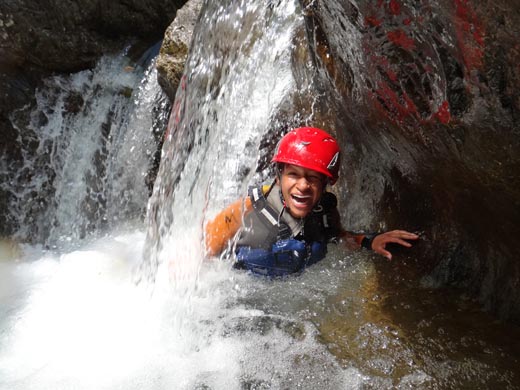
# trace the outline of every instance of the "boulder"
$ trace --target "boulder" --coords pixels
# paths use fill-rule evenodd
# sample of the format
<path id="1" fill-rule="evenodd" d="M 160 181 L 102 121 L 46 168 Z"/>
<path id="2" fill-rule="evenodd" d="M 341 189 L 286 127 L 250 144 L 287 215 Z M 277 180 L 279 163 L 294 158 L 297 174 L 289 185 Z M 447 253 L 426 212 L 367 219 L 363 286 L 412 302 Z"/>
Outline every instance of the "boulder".
<path id="1" fill-rule="evenodd" d="M 15 68 L 21 68 L 25 70 L 36 69 L 51 71 L 71 72 L 92 66 L 101 54 L 113 50 L 119 50 L 132 39 L 143 40 L 150 42 L 160 40 L 165 29 L 175 17 L 176 11 L 186 2 L 182 0 L 173 1 L 161 0 L 142 2 L 134 0 L 105 2 L 97 0 L 76 1 L 72 0 L 61 2 L 50 0 L 38 1 L 32 0 L 12 1 L 8 0 L 0 3 L 0 72 Z"/>
<path id="2" fill-rule="evenodd" d="M 179 10 L 175 19 L 166 30 L 160 52 L 157 58 L 156 66 L 158 73 L 158 82 L 169 98 L 173 103 L 176 91 L 181 79 L 190 46 L 192 35 L 202 4 L 202 0 L 190 0 Z"/>

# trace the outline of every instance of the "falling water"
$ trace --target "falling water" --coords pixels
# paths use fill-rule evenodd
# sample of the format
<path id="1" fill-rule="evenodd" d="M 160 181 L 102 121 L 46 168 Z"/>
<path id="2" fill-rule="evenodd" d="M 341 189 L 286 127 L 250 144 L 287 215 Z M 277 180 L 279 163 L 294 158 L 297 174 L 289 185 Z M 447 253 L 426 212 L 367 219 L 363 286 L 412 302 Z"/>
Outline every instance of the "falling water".
<path id="1" fill-rule="evenodd" d="M 156 110 L 165 111 L 167 100 L 156 87 L 154 64 L 131 66 L 128 57 L 123 54 L 116 57 L 105 57 L 92 69 L 68 76 L 57 76 L 46 79 L 43 86 L 35 93 L 36 104 L 13 113 L 10 118 L 22 137 L 23 163 L 14 175 L 1 184 L 11 195 L 10 207 L 12 216 L 20 226 L 16 234 L 18 240 L 46 244 L 49 248 L 83 239 L 94 233 L 118 227 L 125 222 L 142 221 L 149 193 L 147 180 L 157 146 L 155 131 L 161 131 L 159 117 L 153 115 Z M 32 109 L 29 116 L 25 115 L 28 109 Z"/>
<path id="2" fill-rule="evenodd" d="M 96 110 L 86 110 L 84 122 L 71 124 L 71 137 L 62 134 L 63 125 L 43 125 L 52 145 L 65 141 L 72 152 L 50 156 L 63 159 L 56 169 L 55 211 L 47 216 L 54 221 L 48 235 L 58 248 L 43 252 L 35 246 L 25 245 L 11 251 L 0 263 L 0 389 L 228 389 L 300 388 L 304 389 L 371 388 L 375 389 L 488 387 L 515 388 L 518 378 L 518 347 L 498 334 L 518 335 L 518 330 L 498 324 L 476 309 L 470 300 L 441 294 L 428 287 L 417 288 L 397 263 L 385 263 L 365 252 L 349 253 L 332 246 L 327 258 L 299 275 L 283 281 L 262 280 L 232 269 L 230 260 L 202 261 L 203 223 L 226 204 L 244 193 L 248 185 L 263 181 L 269 172 L 256 171 L 262 157 L 258 151 L 280 105 L 295 86 L 289 55 L 295 32 L 303 26 L 301 11 L 295 1 L 251 2 L 245 1 L 209 2 L 205 7 L 173 109 L 162 155 L 161 167 L 148 208 L 148 221 L 119 233 L 117 223 L 135 219 L 142 211 L 139 199 L 147 197 L 144 172 L 150 161 L 147 142 L 151 126 L 149 99 L 160 91 L 151 71 L 125 73 L 126 58 L 105 58 L 98 67 L 109 81 L 123 77 L 114 89 L 125 104 L 111 104 L 102 117 L 125 118 L 101 140 L 93 141 L 92 135 L 79 136 L 86 122 L 105 121 Z M 104 237 L 93 240 L 82 240 L 82 202 L 92 166 L 88 164 L 74 173 L 67 169 L 97 154 L 104 154 L 99 192 L 106 203 L 102 216 L 111 222 Z M 230 43 L 220 41 L 214 31 L 225 31 Z M 71 77 L 96 79 L 96 71 Z M 41 105 L 39 110 L 58 111 L 60 106 Z M 478 321 L 483 332 L 463 326 Z M 76 247 L 63 249 L 69 237 Z M 83 194 L 68 199 L 66 193 Z M 120 95 L 129 86 L 133 93 Z M 78 159 L 68 160 L 74 150 Z M 95 230 L 105 226 L 98 221 Z"/>
<path id="3" fill-rule="evenodd" d="M 247 191 L 248 186 L 263 176 L 255 171 L 259 158 L 258 153 L 260 142 L 269 129 L 269 123 L 284 98 L 289 94 L 294 84 L 291 72 L 291 47 L 295 26 L 302 23 L 302 18 L 296 15 L 293 1 L 284 1 L 277 6 L 244 2 L 228 5 L 208 5 L 202 17 L 202 28 L 195 37 L 193 48 L 175 101 L 160 169 L 149 208 L 150 223 L 148 233 L 149 252 L 147 257 L 151 260 L 150 276 L 154 274 L 158 264 L 170 261 L 179 251 L 176 246 L 200 247 L 203 223 L 229 202 L 236 199 Z M 224 34 L 231 34 L 233 38 L 225 43 L 210 32 L 220 31 Z M 195 258 L 203 260 L 200 251 Z M 243 20 L 238 27 L 239 16 Z"/>

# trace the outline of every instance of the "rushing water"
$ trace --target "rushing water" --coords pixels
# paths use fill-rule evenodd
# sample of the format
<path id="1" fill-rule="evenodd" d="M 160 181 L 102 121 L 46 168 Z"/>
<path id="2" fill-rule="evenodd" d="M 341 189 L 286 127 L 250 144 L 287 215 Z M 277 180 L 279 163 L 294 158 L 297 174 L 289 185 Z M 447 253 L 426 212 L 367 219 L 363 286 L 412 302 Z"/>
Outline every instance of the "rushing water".
<path id="1" fill-rule="evenodd" d="M 107 229 L 111 229 L 132 221 L 141 221 L 149 194 L 147 179 L 157 145 L 155 132 L 162 129 L 159 124 L 167 119 L 167 99 L 157 88 L 156 74 L 153 64 L 131 64 L 126 55 L 102 58 L 95 68 L 67 76 L 56 76 L 44 80 L 44 86 L 35 93 L 36 106 L 25 108 L 11 114 L 12 123 L 18 129 L 24 161 L 17 171 L 1 177 L 8 177 L 1 185 L 11 196 L 10 207 L 12 218 L 21 226 L 16 233 L 17 240 L 44 243 L 50 247 L 70 243 Z M 156 109 L 166 113 L 155 115 Z M 33 110 L 27 115 L 28 108 Z"/>
<path id="2" fill-rule="evenodd" d="M 291 72 L 290 49 L 293 34 L 303 23 L 296 4 L 289 0 L 275 3 L 237 1 L 208 4 L 202 17 L 205 28 L 196 32 L 183 83 L 177 94 L 158 176 L 148 208 L 148 222 L 140 224 L 139 200 L 147 197 L 143 176 L 150 159 L 147 144 L 153 124 L 149 102 L 160 91 L 151 68 L 140 73 L 122 73 L 127 57 L 104 58 L 96 70 L 72 76 L 72 86 L 84 78 L 123 76 L 133 92 L 118 109 L 123 120 L 111 132 L 112 155 L 100 188 L 106 199 L 118 199 L 104 238 L 83 239 L 80 229 L 87 220 L 75 201 L 83 195 L 67 196 L 64 188 L 48 220 L 58 220 L 49 231 L 54 247 L 44 250 L 35 245 L 1 243 L 0 280 L 0 389 L 283 389 L 519 388 L 520 329 L 500 323 L 484 313 L 462 294 L 438 289 L 409 273 L 406 263 L 417 260 L 400 255 L 391 263 L 365 252 L 347 252 L 331 245 L 329 256 L 300 275 L 283 280 L 264 280 L 233 269 L 228 259 L 203 261 L 201 244 L 203 223 L 229 201 L 244 193 L 249 184 L 262 180 L 267 172 L 254 172 L 261 157 L 257 151 L 278 108 L 295 83 Z M 70 129 L 66 157 L 74 151 L 88 161 L 87 154 L 98 149 L 86 124 L 99 120 L 99 111 L 88 110 L 83 121 L 56 126 L 45 125 L 43 132 L 61 140 Z M 57 168 L 57 188 L 69 187 L 70 194 L 83 194 L 80 188 L 88 188 L 89 164 L 73 172 L 66 169 L 77 159 Z M 226 30 L 235 35 L 232 48 L 211 36 L 211 32 Z M 138 220 L 129 229 L 115 223 Z M 120 99 L 120 84 L 111 96 Z M 60 111 L 43 105 L 38 110 Z"/>
<path id="3" fill-rule="evenodd" d="M 145 234 L 137 232 L 101 240 L 70 253 L 41 255 L 25 250 L 23 262 L 1 262 L 1 290 L 0 389 L 114 389 L 171 388 L 182 389 L 301 388 L 305 389 L 368 388 L 516 388 L 518 377 L 518 329 L 500 324 L 480 311 L 468 300 L 442 291 L 413 287 L 410 281 L 385 281 L 381 273 L 391 272 L 392 265 L 378 271 L 376 262 L 364 253 L 346 253 L 333 248 L 330 257 L 300 275 L 283 281 L 267 281 L 233 270 L 227 262 L 204 263 L 195 275 L 169 278 L 167 269 L 160 270 L 152 292 L 133 283 L 132 271 L 139 260 Z"/>

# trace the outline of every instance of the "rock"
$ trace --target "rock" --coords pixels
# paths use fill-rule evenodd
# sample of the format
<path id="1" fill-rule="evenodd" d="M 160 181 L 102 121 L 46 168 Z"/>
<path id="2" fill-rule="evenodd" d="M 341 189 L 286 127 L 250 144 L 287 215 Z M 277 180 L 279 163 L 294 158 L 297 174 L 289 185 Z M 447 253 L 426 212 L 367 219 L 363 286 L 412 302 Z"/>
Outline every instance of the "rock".
<path id="1" fill-rule="evenodd" d="M 184 4 L 184 0 L 171 1 L 165 0 L 157 0 L 144 3 L 136 0 L 104 2 L 96 0 L 58 2 L 50 0 L 41 1 L 31 0 L 5 1 L 0 4 L 0 72 L 13 68 L 36 69 L 51 71 L 72 72 L 92 66 L 101 54 L 110 51 L 119 50 L 132 39 L 145 40 L 151 42 L 159 40 L 165 29 L 175 16 L 177 9 Z"/>
<path id="2" fill-rule="evenodd" d="M 432 276 L 438 285 L 449 285 L 462 288 L 479 298 L 484 306 L 505 318 L 520 323 L 520 265 L 518 261 L 520 226 L 520 126 L 519 28 L 520 16 L 508 2 L 448 2 L 425 5 L 410 1 L 353 4 L 337 1 L 305 1 L 307 30 L 318 68 L 329 78 L 324 84 L 327 95 L 314 111 L 335 114 L 324 118 L 324 125 L 337 133 L 345 153 L 342 165 L 345 180 L 339 183 L 340 202 L 347 226 L 355 229 L 384 230 L 399 228 L 422 232 L 422 239 L 413 250 L 418 259 L 416 266 L 423 274 Z"/>
<path id="3" fill-rule="evenodd" d="M 156 64 L 158 75 L 158 82 L 173 103 L 176 91 L 183 73 L 185 63 L 187 58 L 193 32 L 202 4 L 202 0 L 190 0 L 179 10 L 175 19 L 171 25 L 167 28 Z"/>

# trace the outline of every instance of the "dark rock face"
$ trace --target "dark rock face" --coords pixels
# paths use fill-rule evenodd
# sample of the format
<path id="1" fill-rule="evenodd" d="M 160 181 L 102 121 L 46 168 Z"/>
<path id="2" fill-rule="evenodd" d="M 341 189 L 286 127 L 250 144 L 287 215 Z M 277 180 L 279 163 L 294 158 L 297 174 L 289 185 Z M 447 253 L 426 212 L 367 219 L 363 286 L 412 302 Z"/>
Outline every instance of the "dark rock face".
<path id="1" fill-rule="evenodd" d="M 417 268 L 433 276 L 434 283 L 458 286 L 478 296 L 485 306 L 516 322 L 520 322 L 520 264 L 518 260 L 520 225 L 520 124 L 519 30 L 520 15 L 510 2 L 435 2 L 392 1 L 364 3 L 357 6 L 350 2 L 322 1 L 302 2 L 306 15 L 307 31 L 317 67 L 326 75 L 324 89 L 335 91 L 327 100 L 328 110 L 334 118 L 327 121 L 327 126 L 336 130 L 345 152 L 342 169 L 346 179 L 339 184 L 347 224 L 358 227 L 359 221 L 369 230 L 401 228 L 423 232 L 423 239 L 414 250 L 422 260 Z"/>
<path id="2" fill-rule="evenodd" d="M 161 39 L 164 30 L 174 18 L 177 10 L 186 1 L 170 1 L 162 0 L 141 2 L 137 1 L 118 1 L 114 2 L 90 1 L 68 1 L 64 2 L 23 0 L 25 1 L 3 1 L 0 7 L 0 70 L 15 67 L 33 67 L 55 71 L 73 71 L 91 66 L 102 53 L 119 47 L 131 37 L 151 41 Z"/>
<path id="3" fill-rule="evenodd" d="M 1 138 L 0 145 L 0 171 L 1 169 L 0 180 L 5 183 L 10 179 L 2 173 L 7 172 L 16 172 L 22 165 L 22 143 L 31 141 L 20 137 L 19 131 L 13 127 L 9 118 L 10 113 L 14 110 L 31 103 L 35 97 L 33 97 L 34 85 L 38 81 L 30 76 L 23 76 L 13 77 L 5 75 L 0 75 L 0 134 Z M 12 194 L 0 190 L 0 220 L 4 221 L 0 227 L 0 236 L 6 236 L 11 234 L 18 228 L 12 218 L 7 206 L 10 202 L 10 198 Z"/>

